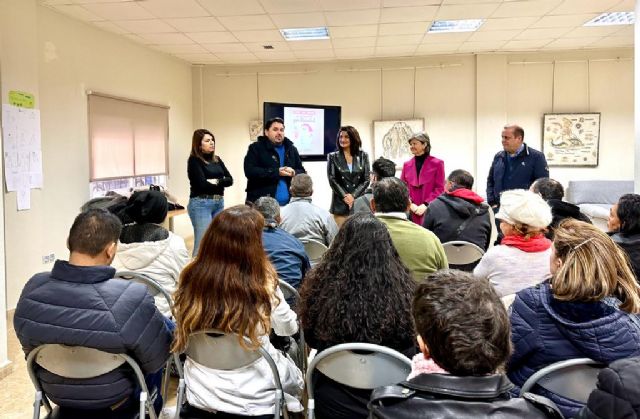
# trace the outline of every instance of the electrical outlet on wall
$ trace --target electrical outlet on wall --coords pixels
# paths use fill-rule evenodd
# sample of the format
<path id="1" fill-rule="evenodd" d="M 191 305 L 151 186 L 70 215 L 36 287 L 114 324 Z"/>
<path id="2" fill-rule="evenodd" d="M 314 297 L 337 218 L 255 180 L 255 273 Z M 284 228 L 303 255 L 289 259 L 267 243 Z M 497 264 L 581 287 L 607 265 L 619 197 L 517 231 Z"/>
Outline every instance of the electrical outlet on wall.
<path id="1" fill-rule="evenodd" d="M 49 256 L 49 262 L 51 263 L 55 262 L 55 255 L 54 253 L 50 253 Z"/>
<path id="2" fill-rule="evenodd" d="M 49 256 L 47 255 L 43 255 L 42 258 L 42 263 L 44 264 L 48 264 L 49 262 Z"/>

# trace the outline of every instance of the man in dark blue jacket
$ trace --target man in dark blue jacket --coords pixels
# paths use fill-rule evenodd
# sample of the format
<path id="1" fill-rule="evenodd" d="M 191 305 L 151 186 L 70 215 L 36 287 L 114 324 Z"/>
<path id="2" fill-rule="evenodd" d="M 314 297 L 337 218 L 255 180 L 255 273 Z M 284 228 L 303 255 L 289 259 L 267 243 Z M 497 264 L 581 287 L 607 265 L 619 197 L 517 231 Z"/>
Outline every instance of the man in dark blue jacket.
<path id="1" fill-rule="evenodd" d="M 524 129 L 517 125 L 506 125 L 502 132 L 502 144 L 504 150 L 497 153 L 494 157 L 487 180 L 487 203 L 496 210 L 500 204 L 500 195 L 502 191 L 513 189 L 528 189 L 535 180 L 545 177 L 549 177 L 549 170 L 544 154 L 530 147 L 524 143 Z"/>
<path id="2" fill-rule="evenodd" d="M 149 391 L 160 382 L 162 368 L 168 357 L 172 336 L 164 317 L 155 307 L 153 298 L 144 285 L 113 278 L 117 270 L 109 266 L 114 257 L 122 226 L 118 218 L 104 210 L 93 209 L 82 213 L 76 217 L 68 237 L 69 261 L 56 260 L 52 271 L 36 274 L 26 284 L 18 302 L 14 318 L 14 327 L 25 354 L 42 344 L 59 344 L 88 347 L 115 353 L 126 353 L 136 360 L 146 375 Z M 121 367 L 99 377 L 87 379 L 70 379 L 59 376 L 41 368 L 36 370 L 45 392 L 53 402 L 70 412 L 78 411 L 98 411 L 126 416 L 126 412 L 137 410 L 137 389 L 131 378 L 132 374 L 129 368 Z M 162 402 L 158 396 L 155 405 L 157 409 Z"/>
<path id="3" fill-rule="evenodd" d="M 301 161 L 298 151 L 291 141 L 284 136 L 284 121 L 280 118 L 272 118 L 265 123 L 264 130 L 264 136 L 259 136 L 256 142 L 250 145 L 244 160 L 244 171 L 247 178 L 246 196 L 246 202 L 254 202 L 262 196 L 270 196 L 276 199 L 281 206 L 288 203 L 290 198 L 289 189 L 292 177 L 298 174 L 306 173 Z"/>

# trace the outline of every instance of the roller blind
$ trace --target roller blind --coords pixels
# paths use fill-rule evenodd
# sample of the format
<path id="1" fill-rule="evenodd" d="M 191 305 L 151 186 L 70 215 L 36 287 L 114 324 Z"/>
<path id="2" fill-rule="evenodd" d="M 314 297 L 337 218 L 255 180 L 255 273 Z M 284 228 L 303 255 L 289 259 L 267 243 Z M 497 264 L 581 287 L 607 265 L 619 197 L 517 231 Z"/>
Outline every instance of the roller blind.
<path id="1" fill-rule="evenodd" d="M 90 151 L 91 181 L 138 176 L 168 174 L 168 107 L 129 100 L 91 92 L 88 96 L 88 112 Z"/>

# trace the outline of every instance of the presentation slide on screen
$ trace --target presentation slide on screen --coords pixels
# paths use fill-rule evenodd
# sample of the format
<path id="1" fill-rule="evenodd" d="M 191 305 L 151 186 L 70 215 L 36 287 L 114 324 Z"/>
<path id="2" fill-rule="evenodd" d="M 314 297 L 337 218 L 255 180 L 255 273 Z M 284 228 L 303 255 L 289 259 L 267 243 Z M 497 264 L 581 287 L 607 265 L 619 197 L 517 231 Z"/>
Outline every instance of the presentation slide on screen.
<path id="1" fill-rule="evenodd" d="M 292 107 L 284 107 L 285 134 L 295 145 L 301 155 L 322 155 L 324 152 L 324 109 Z"/>

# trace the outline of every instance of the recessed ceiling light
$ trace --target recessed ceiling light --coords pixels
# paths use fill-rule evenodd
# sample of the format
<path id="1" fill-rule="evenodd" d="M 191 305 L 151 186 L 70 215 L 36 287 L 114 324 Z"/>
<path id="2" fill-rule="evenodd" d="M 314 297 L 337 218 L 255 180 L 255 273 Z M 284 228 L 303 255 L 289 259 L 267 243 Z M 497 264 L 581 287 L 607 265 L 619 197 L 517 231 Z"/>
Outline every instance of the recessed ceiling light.
<path id="1" fill-rule="evenodd" d="M 594 18 L 583 25 L 584 26 L 600 26 L 623 25 L 630 25 L 634 24 L 635 20 L 634 12 L 613 12 L 611 13 L 604 13 Z"/>
<path id="2" fill-rule="evenodd" d="M 329 35 L 327 27 L 316 27 L 314 28 L 301 28 L 281 29 L 280 31 L 282 35 L 285 39 L 289 41 L 302 40 L 316 40 L 329 39 Z"/>
<path id="3" fill-rule="evenodd" d="M 448 20 L 434 21 L 430 28 L 429 27 L 428 33 L 440 33 L 463 32 L 472 32 L 477 30 L 481 26 L 484 21 L 483 19 L 467 19 L 465 20 Z"/>

